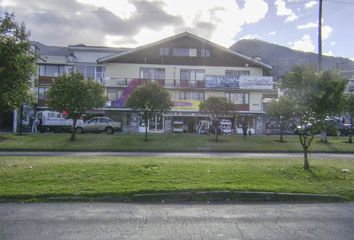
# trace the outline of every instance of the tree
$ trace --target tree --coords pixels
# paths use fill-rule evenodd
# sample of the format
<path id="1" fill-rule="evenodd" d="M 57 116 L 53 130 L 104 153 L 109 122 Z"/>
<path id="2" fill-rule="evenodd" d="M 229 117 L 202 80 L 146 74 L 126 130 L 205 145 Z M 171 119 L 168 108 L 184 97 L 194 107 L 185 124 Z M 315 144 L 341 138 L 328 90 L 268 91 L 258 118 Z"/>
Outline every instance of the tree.
<path id="1" fill-rule="evenodd" d="M 30 50 L 29 34 L 26 30 L 24 24 L 20 25 L 16 23 L 14 15 L 5 12 L 4 16 L 0 20 L 0 97 L 0 114 L 15 109 L 25 102 L 29 103 L 31 99 L 30 89 L 32 82 L 32 78 L 35 72 L 35 56 Z"/>
<path id="2" fill-rule="evenodd" d="M 354 142 L 352 140 L 353 131 L 353 127 L 354 109 L 354 94 L 348 94 L 346 97 L 345 105 L 344 110 L 349 114 L 350 118 L 350 122 L 349 137 L 348 142 L 350 143 Z"/>
<path id="3" fill-rule="evenodd" d="M 313 109 L 317 117 L 321 124 L 321 141 L 327 143 L 327 130 L 329 126 L 328 121 L 327 123 L 326 118 L 334 116 L 342 112 L 345 104 L 345 99 L 344 90 L 347 84 L 347 80 L 337 72 L 332 70 L 327 70 L 329 71 L 324 71 L 318 74 L 318 79 L 314 91 L 312 99 L 314 109 Z"/>
<path id="4" fill-rule="evenodd" d="M 209 97 L 208 99 L 200 103 L 199 108 L 200 111 L 206 113 L 210 115 L 212 120 L 213 126 L 215 130 L 216 142 L 218 141 L 218 131 L 219 119 L 222 117 L 228 117 L 232 116 L 235 117 L 235 111 L 236 107 L 235 104 L 229 102 L 223 97 Z"/>
<path id="5" fill-rule="evenodd" d="M 127 101 L 126 106 L 135 110 L 142 112 L 145 124 L 145 137 L 144 142 L 148 141 L 148 134 L 147 130 L 148 126 L 148 120 L 154 113 L 158 112 L 162 113 L 170 109 L 173 105 L 169 92 L 161 87 L 158 83 L 147 81 L 135 89 L 129 97 Z"/>
<path id="6" fill-rule="evenodd" d="M 68 117 L 73 119 L 72 132 L 70 140 L 75 140 L 75 129 L 77 121 L 81 116 L 81 115 L 94 108 L 102 107 L 106 100 L 103 87 L 98 83 L 91 80 L 85 80 L 81 74 L 77 73 L 71 73 L 71 74 L 62 76 L 57 78 L 54 83 L 51 87 L 48 92 L 48 100 L 49 106 L 55 110 L 60 112 L 64 112 L 64 111 L 68 113 Z"/>
<path id="7" fill-rule="evenodd" d="M 284 96 L 282 97 L 281 97 L 277 100 L 272 102 L 268 107 L 266 111 L 269 116 L 275 117 L 280 126 L 280 142 L 283 142 L 283 132 L 288 123 L 289 120 L 293 117 L 294 117 L 295 109 L 293 104 L 291 100 Z"/>
<path id="8" fill-rule="evenodd" d="M 308 68 L 299 66 L 294 66 L 292 70 L 281 79 L 281 86 L 284 90 L 286 95 L 294 105 L 295 109 L 295 114 L 298 119 L 298 125 L 296 130 L 303 149 L 304 157 L 304 169 L 308 170 L 310 167 L 308 159 L 308 152 L 315 135 L 320 129 L 323 129 L 324 119 L 329 114 L 333 114 L 337 111 L 333 103 L 329 102 L 330 101 L 336 102 L 336 99 L 340 99 L 342 94 L 341 90 L 342 80 L 339 76 L 330 71 L 319 73 L 312 68 Z M 336 89 L 331 89 L 330 85 Z"/>

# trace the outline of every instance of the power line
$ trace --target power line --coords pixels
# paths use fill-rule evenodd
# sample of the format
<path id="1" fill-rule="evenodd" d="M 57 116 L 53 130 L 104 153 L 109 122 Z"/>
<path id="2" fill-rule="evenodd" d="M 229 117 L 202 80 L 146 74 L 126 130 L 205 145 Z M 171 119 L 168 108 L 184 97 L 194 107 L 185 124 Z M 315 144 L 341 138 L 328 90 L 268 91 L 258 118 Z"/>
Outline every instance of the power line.
<path id="1" fill-rule="evenodd" d="M 323 0 L 326 2 L 332 3 L 345 4 L 350 5 L 354 5 L 354 2 L 350 2 L 342 0 Z"/>

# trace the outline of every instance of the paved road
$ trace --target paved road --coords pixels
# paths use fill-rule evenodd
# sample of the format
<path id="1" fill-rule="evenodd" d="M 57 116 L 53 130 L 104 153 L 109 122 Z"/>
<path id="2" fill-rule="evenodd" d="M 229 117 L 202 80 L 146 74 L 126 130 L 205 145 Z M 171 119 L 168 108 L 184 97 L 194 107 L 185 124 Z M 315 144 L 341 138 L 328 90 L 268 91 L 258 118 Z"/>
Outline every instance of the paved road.
<path id="1" fill-rule="evenodd" d="M 163 239 L 209 239 L 213 240 L 224 239 L 278 239 L 335 240 L 354 239 L 354 203 L 338 204 L 223 204 L 218 205 L 198 204 L 127 204 L 105 203 L 51 203 L 29 204 L 2 203 L 0 207 L 0 240 L 47 240 L 72 239 L 79 240 L 132 239 L 136 240 Z"/>
<path id="2" fill-rule="evenodd" d="M 235 153 L 215 153 L 205 153 L 201 152 L 197 153 L 189 152 L 128 152 L 51 152 L 21 151 L 17 152 L 5 151 L 0 151 L 0 157 L 3 156 L 62 156 L 81 157 L 104 156 L 123 156 L 142 157 L 146 156 L 157 157 L 177 157 L 200 158 L 235 158 L 233 157 L 242 158 L 302 158 L 304 154 L 300 153 L 241 153 L 243 152 Z M 309 155 L 312 159 L 318 158 L 325 159 L 354 159 L 354 154 L 347 154 L 325 153 L 313 153 Z"/>

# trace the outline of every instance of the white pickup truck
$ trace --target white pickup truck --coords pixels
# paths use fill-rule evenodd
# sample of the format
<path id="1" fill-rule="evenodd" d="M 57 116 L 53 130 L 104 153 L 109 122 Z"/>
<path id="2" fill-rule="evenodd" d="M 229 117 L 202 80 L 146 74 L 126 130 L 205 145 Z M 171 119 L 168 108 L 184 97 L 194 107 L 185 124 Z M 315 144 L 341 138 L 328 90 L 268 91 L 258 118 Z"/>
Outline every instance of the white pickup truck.
<path id="1" fill-rule="evenodd" d="M 73 120 L 64 118 L 63 114 L 58 112 L 45 110 L 46 111 L 38 111 L 36 114 L 36 118 L 39 122 L 38 127 L 38 131 L 42 132 L 51 131 L 57 132 L 70 131 L 73 123 Z M 83 121 L 82 120 L 78 120 L 77 124 L 81 124 L 79 123 Z"/>

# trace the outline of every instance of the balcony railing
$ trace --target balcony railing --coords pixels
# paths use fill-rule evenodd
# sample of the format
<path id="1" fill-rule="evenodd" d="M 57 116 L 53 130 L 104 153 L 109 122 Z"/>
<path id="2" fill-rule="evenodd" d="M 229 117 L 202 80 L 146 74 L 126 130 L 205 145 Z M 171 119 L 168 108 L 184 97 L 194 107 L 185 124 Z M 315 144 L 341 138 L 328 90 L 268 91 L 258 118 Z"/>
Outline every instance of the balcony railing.
<path id="1" fill-rule="evenodd" d="M 267 77 L 257 76 L 253 77 L 251 76 L 247 76 L 247 79 L 234 80 L 226 78 L 225 79 L 219 78 L 207 78 L 204 80 L 184 80 L 162 79 L 150 80 L 146 79 L 136 78 L 106 78 L 103 84 L 107 87 L 124 87 L 128 86 L 130 82 L 134 80 L 145 81 L 151 81 L 159 83 L 159 85 L 166 88 L 181 89 L 261 89 L 273 89 L 273 85 L 274 85 L 272 77 Z"/>

